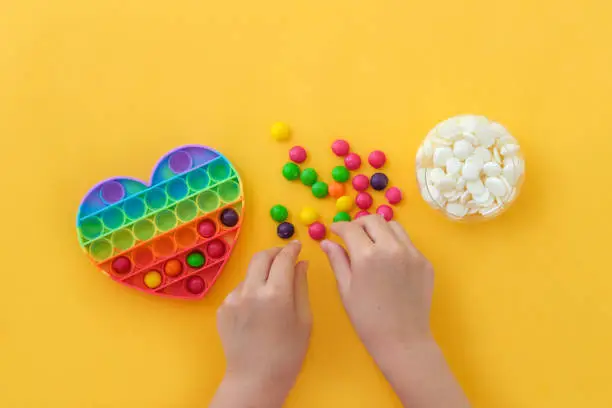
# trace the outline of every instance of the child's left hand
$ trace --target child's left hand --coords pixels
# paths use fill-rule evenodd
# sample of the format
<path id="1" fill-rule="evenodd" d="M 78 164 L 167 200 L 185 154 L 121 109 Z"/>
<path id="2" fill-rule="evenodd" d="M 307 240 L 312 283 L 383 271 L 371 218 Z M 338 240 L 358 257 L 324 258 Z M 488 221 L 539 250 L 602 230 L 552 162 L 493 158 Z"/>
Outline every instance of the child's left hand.
<path id="1" fill-rule="evenodd" d="M 256 254 L 252 259 L 245 279 L 226 299 L 218 311 L 217 323 L 227 362 L 226 375 L 211 407 L 244 406 L 240 401 L 248 401 L 249 406 L 280 407 L 293 385 L 299 373 L 308 348 L 312 322 L 306 274 L 308 266 L 306 262 L 296 262 L 302 246 L 297 240 L 282 248 L 275 248 Z"/>

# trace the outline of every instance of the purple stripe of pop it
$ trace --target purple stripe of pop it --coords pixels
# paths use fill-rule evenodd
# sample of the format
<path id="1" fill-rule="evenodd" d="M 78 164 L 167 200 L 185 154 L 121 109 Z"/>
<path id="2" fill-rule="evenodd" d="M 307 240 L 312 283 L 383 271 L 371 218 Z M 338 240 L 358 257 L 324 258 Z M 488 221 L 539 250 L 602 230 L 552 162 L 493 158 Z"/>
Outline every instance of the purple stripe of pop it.
<path id="1" fill-rule="evenodd" d="M 175 201 L 171 204 L 157 210 L 151 212 L 140 218 L 131 221 L 131 222 L 124 224 L 120 227 L 106 232 L 95 238 L 86 241 L 82 241 L 83 237 L 79 229 L 77 227 L 80 242 L 82 247 L 84 247 L 96 240 L 109 236 L 116 231 L 130 226 L 143 219 L 148 218 L 164 210 L 177 205 L 181 202 L 192 198 L 202 193 L 218 186 L 226 182 L 231 181 L 238 180 L 238 183 L 241 188 L 239 200 L 235 200 L 233 203 L 243 200 L 243 194 L 242 185 L 237 174 L 227 179 L 212 185 L 205 189 L 198 191 L 187 196 L 181 200 Z M 176 227 L 178 227 L 186 224 L 185 222 L 181 223 L 181 220 L 177 218 L 178 223 Z M 208 213 L 211 213 L 223 207 L 218 207 L 218 208 Z"/>
<path id="2" fill-rule="evenodd" d="M 172 181 L 187 175 L 187 174 L 200 168 L 209 165 L 218 160 L 225 160 L 230 167 L 237 173 L 229 161 L 223 157 L 220 156 L 191 169 L 188 173 L 181 174 L 170 178 L 161 183 L 151 185 L 136 194 L 126 197 L 122 200 L 95 211 L 80 218 L 80 210 L 77 219 L 77 227 L 79 227 L 81 222 L 85 221 L 87 219 L 98 215 L 112 206 L 118 206 L 129 199 L 143 195 L 144 195 L 149 191 L 155 188 L 160 188 Z M 103 184 L 109 181 L 107 180 L 94 187 L 91 191 L 93 191 L 102 184 Z M 136 179 L 126 178 L 135 181 L 142 182 Z M 83 205 L 81 203 L 80 209 Z M 89 192 L 86 197 L 90 194 Z M 223 181 L 230 180 L 228 179 Z"/>
<path id="3" fill-rule="evenodd" d="M 219 157 L 223 157 L 229 164 L 229 161 L 218 152 L 212 149 L 208 148 L 189 146 L 183 146 L 182 148 L 176 149 L 162 157 L 154 169 L 151 179 L 151 185 L 163 182 L 169 175 L 174 173 L 171 167 L 170 160 L 178 154 L 183 152 L 191 156 L 193 165 L 193 162 L 197 166 L 206 162 L 209 162 Z M 179 157 L 178 155 L 180 162 L 180 154 Z"/>

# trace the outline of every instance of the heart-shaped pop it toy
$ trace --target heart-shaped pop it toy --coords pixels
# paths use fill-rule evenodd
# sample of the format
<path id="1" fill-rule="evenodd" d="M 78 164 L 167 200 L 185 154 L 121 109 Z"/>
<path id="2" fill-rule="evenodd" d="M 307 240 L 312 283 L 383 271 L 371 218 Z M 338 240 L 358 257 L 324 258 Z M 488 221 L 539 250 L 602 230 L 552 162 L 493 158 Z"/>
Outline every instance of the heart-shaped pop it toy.
<path id="1" fill-rule="evenodd" d="M 201 298 L 206 294 L 222 271 L 236 242 L 242 222 L 244 199 L 240 178 L 231 163 L 221 154 L 207 147 L 191 145 L 173 150 L 163 157 L 153 171 L 150 186 L 132 178 L 113 178 L 96 185 L 85 197 L 79 208 L 77 219 L 77 228 L 80 244 L 98 267 L 116 281 L 153 294 L 182 298 Z"/>

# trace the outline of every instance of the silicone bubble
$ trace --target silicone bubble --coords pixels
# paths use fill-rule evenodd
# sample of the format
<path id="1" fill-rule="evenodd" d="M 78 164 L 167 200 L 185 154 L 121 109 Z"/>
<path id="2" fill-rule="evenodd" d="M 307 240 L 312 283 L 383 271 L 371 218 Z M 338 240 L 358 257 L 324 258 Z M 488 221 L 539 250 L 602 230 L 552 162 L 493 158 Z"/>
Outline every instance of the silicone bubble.
<path id="1" fill-rule="evenodd" d="M 81 222 L 80 227 L 81 234 L 88 240 L 96 238 L 102 234 L 104 228 L 101 220 L 97 217 L 93 216 L 86 219 Z"/>
<path id="2" fill-rule="evenodd" d="M 197 169 L 187 174 L 187 183 L 190 188 L 193 192 L 198 192 L 209 186 L 210 179 L 206 171 L 202 169 Z"/>
<path id="3" fill-rule="evenodd" d="M 195 244 L 197 240 L 197 234 L 194 228 L 189 227 L 185 227 L 176 231 L 175 235 L 175 239 L 179 247 L 188 248 Z"/>
<path id="4" fill-rule="evenodd" d="M 112 245 L 108 240 L 104 239 L 95 240 L 91 245 L 89 249 L 90 253 L 95 260 L 101 261 L 106 259 L 112 255 Z"/>
<path id="5" fill-rule="evenodd" d="M 133 227 L 134 234 L 138 240 L 145 241 L 151 239 L 155 234 L 156 227 L 152 221 L 148 219 L 144 219 L 136 222 Z"/>
<path id="6" fill-rule="evenodd" d="M 102 220 L 104 224 L 108 229 L 113 230 L 121 227 L 125 220 L 125 215 L 122 210 L 116 207 L 111 207 L 104 211 L 102 215 Z"/>
<path id="7" fill-rule="evenodd" d="M 223 161 L 217 160 L 210 165 L 208 169 L 209 174 L 211 178 L 216 181 L 222 181 L 228 178 L 230 174 L 230 168 L 229 164 Z"/>
<path id="8" fill-rule="evenodd" d="M 175 242 L 169 236 L 163 236 L 158 238 L 153 241 L 153 250 L 156 256 L 161 257 L 165 257 L 169 256 L 173 254 L 176 248 Z"/>
<path id="9" fill-rule="evenodd" d="M 162 210 L 156 215 L 155 219 L 155 223 L 158 229 L 162 231 L 168 231 L 176 226 L 177 222 L 176 216 L 172 211 L 168 210 Z"/>
<path id="10" fill-rule="evenodd" d="M 127 229 L 121 229 L 114 232 L 111 237 L 111 240 L 114 247 L 122 251 L 126 250 L 132 246 L 134 242 L 134 237 L 131 231 Z"/>
<path id="11" fill-rule="evenodd" d="M 232 202 L 238 199 L 240 195 L 240 187 L 237 182 L 231 181 L 226 181 L 218 186 L 218 192 L 221 200 L 227 203 Z"/>
<path id="12" fill-rule="evenodd" d="M 147 246 L 139 247 L 133 250 L 133 258 L 134 262 L 137 266 L 144 267 L 149 265 L 153 262 L 155 257 L 151 248 Z"/>
<path id="13" fill-rule="evenodd" d="M 195 218 L 197 214 L 198 208 L 194 201 L 190 200 L 185 200 L 180 202 L 176 207 L 176 213 L 179 219 L 185 222 L 190 221 Z"/>
<path id="14" fill-rule="evenodd" d="M 172 199 L 176 201 L 183 199 L 188 193 L 188 188 L 186 183 L 183 179 L 179 178 L 170 181 L 167 185 L 166 189 L 168 196 Z"/>
<path id="15" fill-rule="evenodd" d="M 219 207 L 219 198 L 217 194 L 212 191 L 208 190 L 199 194 L 197 198 L 198 207 L 204 212 L 207 213 L 213 211 Z"/>
<path id="16" fill-rule="evenodd" d="M 145 214 L 146 210 L 146 206 L 144 200 L 138 197 L 135 197 L 130 199 L 126 200 L 123 206 L 123 209 L 126 215 L 129 219 L 134 220 L 141 218 Z"/>
<path id="17" fill-rule="evenodd" d="M 157 210 L 162 208 L 166 205 L 167 201 L 167 195 L 162 189 L 158 188 L 154 188 L 146 193 L 146 203 L 149 208 L 153 210 Z"/>

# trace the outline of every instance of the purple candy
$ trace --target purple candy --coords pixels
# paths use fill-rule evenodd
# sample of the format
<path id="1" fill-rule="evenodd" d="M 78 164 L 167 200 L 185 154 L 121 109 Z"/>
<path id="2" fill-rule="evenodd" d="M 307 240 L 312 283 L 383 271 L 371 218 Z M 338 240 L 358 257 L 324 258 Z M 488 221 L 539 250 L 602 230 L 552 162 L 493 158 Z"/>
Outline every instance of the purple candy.
<path id="1" fill-rule="evenodd" d="M 373 189 L 379 191 L 383 190 L 387 187 L 388 183 L 388 178 L 385 174 L 381 173 L 376 173 L 371 176 L 370 183 Z"/>
<path id="2" fill-rule="evenodd" d="M 102 200 L 108 204 L 112 204 L 117 202 L 123 199 L 125 195 L 125 190 L 123 186 L 120 182 L 116 181 L 108 181 L 102 185 L 100 193 Z"/>
<path id="3" fill-rule="evenodd" d="M 284 222 L 280 224 L 279 224 L 277 228 L 277 234 L 280 238 L 284 239 L 288 239 L 292 237 L 294 234 L 295 230 L 294 225 L 288 222 Z"/>
<path id="4" fill-rule="evenodd" d="M 192 164 L 192 158 L 187 152 L 183 151 L 177 151 L 170 156 L 169 161 L 169 166 L 172 171 L 176 174 L 185 172 L 191 168 Z"/>
<path id="5" fill-rule="evenodd" d="M 228 227 L 233 227 L 238 223 L 239 217 L 237 213 L 234 209 L 230 208 L 226 208 L 221 212 L 220 219 L 223 225 L 227 226 Z"/>

